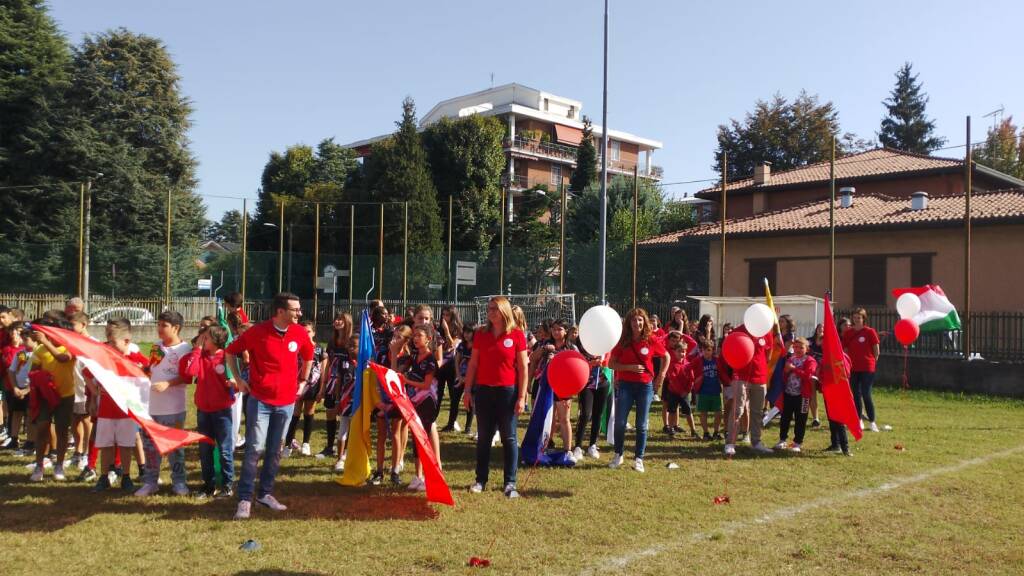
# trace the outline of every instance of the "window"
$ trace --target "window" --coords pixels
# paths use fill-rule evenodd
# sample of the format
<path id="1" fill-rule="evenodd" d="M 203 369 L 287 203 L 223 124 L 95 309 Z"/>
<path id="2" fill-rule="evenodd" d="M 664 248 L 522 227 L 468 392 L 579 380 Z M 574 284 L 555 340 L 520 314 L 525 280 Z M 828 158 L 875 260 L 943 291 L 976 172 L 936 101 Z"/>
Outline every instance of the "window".
<path id="1" fill-rule="evenodd" d="M 886 256 L 868 256 L 853 258 L 853 297 L 855 305 L 868 306 L 884 306 L 886 302 L 886 289 L 887 285 L 886 272 Z"/>
<path id="2" fill-rule="evenodd" d="M 620 142 L 612 140 L 610 142 L 611 152 L 608 160 L 615 161 L 619 161 L 620 157 Z"/>
<path id="3" fill-rule="evenodd" d="M 766 277 L 770 285 L 777 291 L 776 278 L 777 260 L 750 260 L 749 265 L 748 288 L 748 296 L 753 297 L 764 296 L 765 292 L 764 287 L 764 280 Z"/>
<path id="4" fill-rule="evenodd" d="M 576 112 L 575 106 L 570 106 L 567 115 L 568 118 L 573 119 L 575 118 L 575 110 Z"/>
<path id="5" fill-rule="evenodd" d="M 561 186 L 562 182 L 562 173 L 560 165 L 552 165 L 550 174 L 551 174 L 550 184 L 557 190 L 559 190 Z"/>
<path id="6" fill-rule="evenodd" d="M 932 280 L 932 255 L 928 254 L 919 254 L 911 256 L 911 285 L 916 287 L 931 284 Z"/>
<path id="7" fill-rule="evenodd" d="M 548 98 L 544 98 L 543 103 L 543 110 L 545 111 L 549 111 L 549 100 Z"/>

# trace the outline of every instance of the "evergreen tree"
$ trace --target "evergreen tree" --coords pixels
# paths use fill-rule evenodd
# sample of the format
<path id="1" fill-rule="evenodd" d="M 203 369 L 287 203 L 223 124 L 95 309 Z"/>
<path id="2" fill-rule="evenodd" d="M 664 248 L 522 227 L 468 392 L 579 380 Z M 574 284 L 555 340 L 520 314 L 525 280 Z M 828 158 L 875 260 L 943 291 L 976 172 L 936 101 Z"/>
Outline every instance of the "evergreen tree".
<path id="1" fill-rule="evenodd" d="M 935 123 L 927 118 L 925 110 L 929 98 L 922 90 L 917 75 L 912 74 L 912 65 L 908 61 L 895 73 L 896 83 L 888 98 L 882 102 L 887 111 L 887 115 L 881 122 L 881 129 L 878 135 L 879 142 L 884 146 L 899 150 L 921 154 L 927 154 L 944 145 L 947 139 L 933 135 Z"/>
<path id="2" fill-rule="evenodd" d="M 209 223 L 203 237 L 207 240 L 213 240 L 220 243 L 227 242 L 240 244 L 242 236 L 242 215 L 240 210 L 229 210 L 224 213 L 219 221 Z"/>
<path id="3" fill-rule="evenodd" d="M 973 158 L 977 163 L 994 169 L 1018 178 L 1024 179 L 1024 129 L 1019 134 L 1011 116 L 1004 119 L 997 125 L 989 129 L 986 139 L 973 153 Z"/>
<path id="4" fill-rule="evenodd" d="M 596 180 L 598 175 L 597 160 L 597 150 L 594 142 L 592 124 L 589 118 L 584 116 L 583 121 L 584 125 L 581 143 L 577 152 L 577 165 L 570 179 L 569 190 L 575 194 L 581 193 Z"/>

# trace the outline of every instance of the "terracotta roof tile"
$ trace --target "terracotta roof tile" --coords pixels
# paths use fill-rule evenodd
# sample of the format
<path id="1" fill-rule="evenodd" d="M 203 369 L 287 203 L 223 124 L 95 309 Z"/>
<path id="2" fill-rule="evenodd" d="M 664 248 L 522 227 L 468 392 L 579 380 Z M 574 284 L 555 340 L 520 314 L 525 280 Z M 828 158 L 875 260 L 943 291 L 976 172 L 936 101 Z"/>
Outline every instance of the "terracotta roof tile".
<path id="1" fill-rule="evenodd" d="M 913 211 L 910 198 L 898 198 L 877 194 L 854 195 L 852 207 L 840 208 L 838 197 L 835 213 L 836 229 L 846 231 L 882 227 L 911 227 L 946 224 L 962 221 L 964 214 L 964 195 L 930 197 L 927 208 Z M 811 202 L 780 210 L 727 221 L 726 228 L 728 236 L 827 231 L 829 227 L 829 200 Z M 1024 188 L 976 193 L 972 196 L 972 214 L 975 222 L 1024 219 Z M 684 238 L 699 238 L 718 237 L 721 232 L 720 223 L 707 223 L 696 227 L 651 238 L 641 243 L 647 245 L 672 244 Z"/>

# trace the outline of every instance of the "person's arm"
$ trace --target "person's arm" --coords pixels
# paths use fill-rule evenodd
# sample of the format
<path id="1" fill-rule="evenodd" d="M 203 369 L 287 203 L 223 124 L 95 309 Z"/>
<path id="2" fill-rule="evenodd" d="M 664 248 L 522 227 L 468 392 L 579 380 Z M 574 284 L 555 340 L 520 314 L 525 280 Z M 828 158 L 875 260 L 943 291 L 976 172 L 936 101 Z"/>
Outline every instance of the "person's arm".
<path id="1" fill-rule="evenodd" d="M 235 378 L 236 385 L 239 391 L 245 393 L 250 393 L 250 387 L 248 382 L 242 377 L 242 373 L 239 366 L 238 358 L 235 354 L 225 353 L 225 363 L 228 368 Z"/>
<path id="2" fill-rule="evenodd" d="M 464 404 L 467 409 L 471 408 L 472 400 L 472 389 L 476 382 L 476 377 L 479 360 L 479 352 L 471 354 L 464 382 Z"/>
<path id="3" fill-rule="evenodd" d="M 695 393 L 699 393 L 703 383 L 703 360 L 698 358 L 697 362 L 699 362 L 700 368 L 699 370 L 695 368 L 692 370 L 692 374 L 696 374 L 693 378 L 693 385 L 691 390 Z"/>
<path id="4" fill-rule="evenodd" d="M 661 387 L 668 370 L 671 358 L 669 353 L 667 351 L 662 354 L 662 360 L 659 372 L 655 377 L 653 383 L 655 387 L 655 390 L 659 390 Z"/>
<path id="5" fill-rule="evenodd" d="M 73 358 L 66 350 L 63 352 L 51 342 L 47 336 L 41 332 L 35 332 L 35 339 L 45 347 L 58 363 L 62 363 L 71 362 Z"/>
<path id="6" fill-rule="evenodd" d="M 608 363 L 608 367 L 615 372 L 629 372 L 643 374 L 646 370 L 643 364 L 622 364 L 615 360 L 610 360 Z M 667 370 L 667 360 L 665 363 L 665 367 Z"/>
<path id="7" fill-rule="evenodd" d="M 529 360 L 527 350 L 524 349 L 517 354 L 516 363 L 517 374 L 518 396 L 515 411 L 517 415 L 522 413 L 525 409 L 526 396 L 528 388 L 529 372 Z"/>
<path id="8" fill-rule="evenodd" d="M 880 342 L 879 338 L 876 333 L 873 339 L 873 343 L 871 351 L 872 355 L 876 360 L 880 355 Z"/>
<path id="9" fill-rule="evenodd" d="M 453 358 L 455 378 L 456 382 L 458 382 L 465 379 L 459 375 L 459 369 L 461 365 L 462 359 L 462 354 L 460 349 L 456 348 L 455 354 Z"/>

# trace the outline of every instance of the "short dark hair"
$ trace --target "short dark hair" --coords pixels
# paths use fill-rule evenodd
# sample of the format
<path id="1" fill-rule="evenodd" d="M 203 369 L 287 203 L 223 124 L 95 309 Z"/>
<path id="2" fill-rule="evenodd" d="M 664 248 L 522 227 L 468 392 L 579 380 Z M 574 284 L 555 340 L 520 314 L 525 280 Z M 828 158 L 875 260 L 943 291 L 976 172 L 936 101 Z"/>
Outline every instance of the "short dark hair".
<path id="1" fill-rule="evenodd" d="M 243 304 L 243 300 L 241 292 L 232 292 L 225 297 L 224 301 L 229 305 L 235 308 L 239 308 Z"/>
<path id="2" fill-rule="evenodd" d="M 214 325 L 204 329 L 213 343 L 218 349 L 223 349 L 227 343 L 228 333 L 224 327 L 218 325 Z"/>
<path id="3" fill-rule="evenodd" d="M 311 319 L 303 319 L 299 324 L 304 327 L 313 326 L 315 327 L 315 322 Z"/>
<path id="4" fill-rule="evenodd" d="M 0 313 L 9 313 L 11 310 L 12 309 L 4 305 L 0 305 Z"/>
<path id="5" fill-rule="evenodd" d="M 130 331 L 132 325 L 129 319 L 125 318 L 113 318 L 107 320 L 107 326 L 114 326 L 128 329 Z"/>
<path id="6" fill-rule="evenodd" d="M 293 293 L 287 292 L 281 292 L 273 295 L 272 306 L 273 314 L 276 314 L 278 310 L 289 310 L 288 301 L 301 301 L 299 297 Z"/>
<path id="7" fill-rule="evenodd" d="M 76 312 L 68 316 L 67 320 L 72 323 L 76 322 L 88 325 L 90 321 L 89 317 L 83 312 Z"/>
<path id="8" fill-rule="evenodd" d="M 182 314 L 173 310 L 165 310 L 158 315 L 158 321 L 162 321 L 172 325 L 180 329 L 183 326 L 184 322 Z"/>

